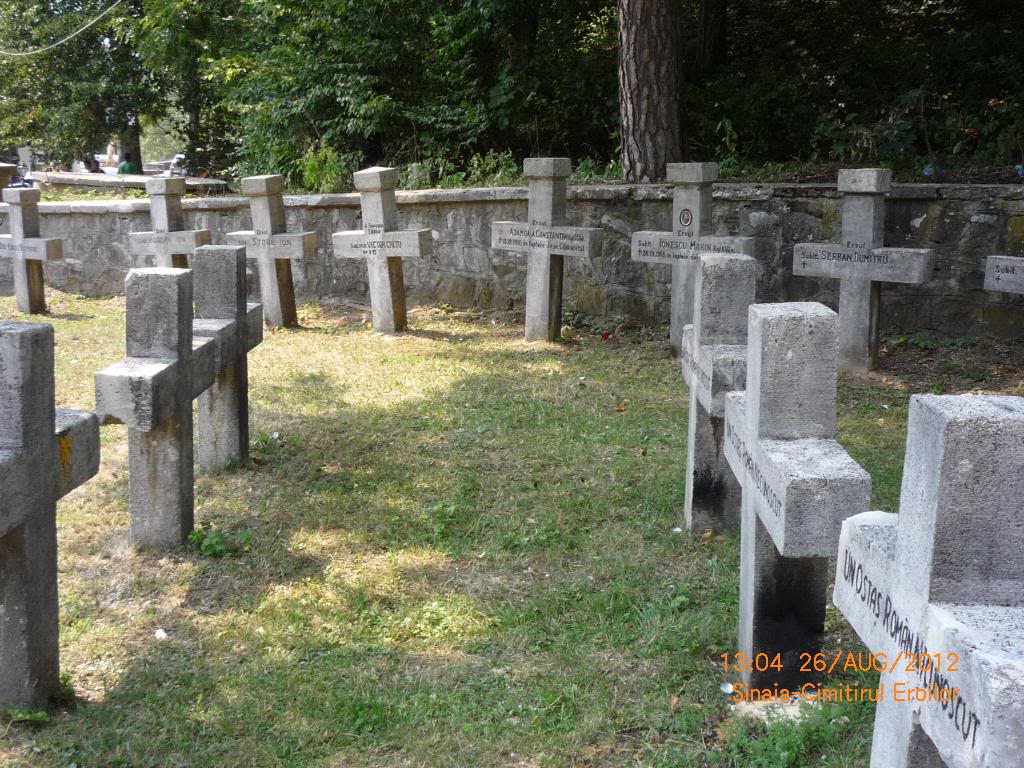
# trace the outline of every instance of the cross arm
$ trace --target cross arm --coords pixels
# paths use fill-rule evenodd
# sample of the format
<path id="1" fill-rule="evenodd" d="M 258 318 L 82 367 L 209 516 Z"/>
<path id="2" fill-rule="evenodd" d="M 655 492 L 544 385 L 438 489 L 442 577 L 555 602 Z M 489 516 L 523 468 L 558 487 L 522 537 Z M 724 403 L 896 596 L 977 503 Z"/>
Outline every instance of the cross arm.
<path id="1" fill-rule="evenodd" d="M 987 257 L 984 284 L 985 290 L 1013 293 L 1024 294 L 1024 258 L 997 255 Z"/>
<path id="2" fill-rule="evenodd" d="M 63 240 L 58 238 L 27 238 L 17 241 L 9 235 L 0 236 L 0 256 L 10 256 L 19 255 L 26 260 L 43 261 L 57 261 L 63 259 Z"/>
<path id="3" fill-rule="evenodd" d="M 246 351 L 250 351 L 260 344 L 263 339 L 263 329 L 264 325 L 263 310 L 262 304 L 258 303 L 247 303 L 246 326 Z"/>
<path id="4" fill-rule="evenodd" d="M 750 497 L 750 502 L 783 557 L 833 557 L 842 522 L 852 511 L 867 509 L 870 499 L 871 481 L 868 475 L 834 439 L 763 440 L 747 430 L 745 393 L 731 392 L 725 396 L 725 458 Z"/>
<path id="5" fill-rule="evenodd" d="M 669 264 L 682 260 L 697 260 L 702 253 L 737 254 L 755 256 L 755 238 L 744 236 L 712 236 L 692 237 L 657 231 L 636 231 L 631 238 L 631 260 L 640 262 Z"/>
<path id="6" fill-rule="evenodd" d="M 948 765 L 994 768 L 1019 764 L 1024 724 L 1024 647 L 1020 644 L 1024 630 L 1024 607 L 937 604 L 928 606 L 926 647 L 931 654 L 938 654 L 944 664 L 937 677 L 926 675 L 921 684 L 932 683 L 948 690 L 960 689 L 955 702 L 946 708 L 932 701 L 922 705 L 920 716 L 922 726 Z"/>
<path id="7" fill-rule="evenodd" d="M 432 231 L 428 229 L 409 231 L 393 231 L 371 234 L 358 230 L 345 231 L 334 233 L 332 240 L 335 257 L 342 258 L 394 257 L 407 258 L 417 258 L 431 255 L 433 246 Z"/>
<path id="8" fill-rule="evenodd" d="M 695 342 L 694 325 L 686 325 L 683 330 L 680 357 L 684 380 L 689 388 L 696 392 L 699 402 L 712 416 L 722 416 L 724 412 L 724 395 L 729 392 L 744 390 L 746 382 L 747 349 L 745 345 L 733 345 L 721 344 L 699 345 Z"/>
<path id="9" fill-rule="evenodd" d="M 197 341 L 204 339 L 212 339 L 214 348 L 214 361 L 212 367 L 217 371 L 222 371 L 241 354 L 244 343 L 243 334 L 248 330 L 244 320 L 241 325 L 234 320 L 226 319 L 194 319 L 193 323 L 194 355 Z"/>
<path id="10" fill-rule="evenodd" d="M 223 327 L 222 333 L 209 336 L 194 336 L 192 343 L 191 365 L 192 369 L 192 395 L 194 399 L 211 387 L 214 383 L 219 369 L 219 352 L 220 342 L 225 340 L 229 330 Z M 233 324 L 232 320 L 226 323 Z"/>
<path id="11" fill-rule="evenodd" d="M 934 266 L 934 249 L 894 248 L 878 248 L 869 250 L 842 245 L 823 243 L 799 243 L 794 246 L 793 272 L 797 275 L 817 277 L 866 279 L 874 281 L 910 284 L 923 284 L 931 279 Z"/>
<path id="12" fill-rule="evenodd" d="M 230 244 L 245 246 L 248 251 L 253 250 L 252 259 L 260 253 L 267 253 L 273 258 L 299 260 L 308 259 L 316 256 L 319 243 L 319 234 L 314 232 L 284 233 L 267 235 L 250 230 L 228 233 L 227 240 Z"/>
<path id="13" fill-rule="evenodd" d="M 58 467 L 58 480 L 57 497 L 61 498 L 96 475 L 99 469 L 100 455 L 99 421 L 95 414 L 80 411 L 57 409 L 55 435 L 57 443 Z"/>
<path id="14" fill-rule="evenodd" d="M 24 466 L 23 452 L 19 449 L 8 449 L 0 448 L 0 487 L 3 491 L 0 495 L 0 539 L 12 530 L 24 523 L 24 510 L 29 507 L 27 502 L 30 489 Z"/>
<path id="15" fill-rule="evenodd" d="M 176 390 L 178 383 L 178 363 L 174 360 L 129 357 L 102 370 L 95 375 L 96 403 L 96 414 L 102 424 L 122 423 L 130 428 L 146 432 L 154 430 L 174 414 Z"/>
<path id="16" fill-rule="evenodd" d="M 602 241 L 602 232 L 601 228 L 534 225 L 515 222 L 493 222 L 492 227 L 492 247 L 499 250 L 527 253 L 533 250 L 540 250 L 553 255 L 589 257 L 600 249 Z"/>
<path id="17" fill-rule="evenodd" d="M 151 231 L 129 233 L 129 243 L 136 252 L 144 254 L 167 253 L 189 253 L 204 245 L 211 244 L 211 231 L 207 229 L 198 230 L 184 230 L 165 232 L 157 232 Z"/>

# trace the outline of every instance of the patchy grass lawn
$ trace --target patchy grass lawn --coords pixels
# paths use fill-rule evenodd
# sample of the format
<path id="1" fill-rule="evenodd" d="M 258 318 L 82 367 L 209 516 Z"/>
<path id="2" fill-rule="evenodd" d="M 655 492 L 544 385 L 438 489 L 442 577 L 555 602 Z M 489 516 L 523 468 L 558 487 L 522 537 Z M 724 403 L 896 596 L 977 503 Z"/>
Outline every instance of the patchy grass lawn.
<path id="1" fill-rule="evenodd" d="M 41 726 L 0 719 L 0 764 L 7 766 L 817 766 L 864 766 L 873 714 L 867 705 L 833 705 L 814 711 L 800 723 L 756 724 L 730 715 L 717 659 L 735 645 L 738 542 L 731 536 L 695 543 L 681 533 L 686 425 L 686 395 L 662 334 L 641 330 L 603 341 L 590 333 L 569 344 L 525 344 L 519 327 L 485 315 L 417 309 L 411 333 L 390 339 L 369 332 L 362 314 L 309 306 L 302 313 L 303 330 L 270 332 L 251 357 L 253 464 L 197 478 L 197 512 L 214 558 L 195 550 L 137 554 L 127 543 L 125 433 L 121 427 L 104 427 L 101 475 L 59 504 L 62 661 L 79 700 Z M 877 505 L 894 510 L 898 497 L 908 396 L 899 383 L 876 378 L 843 383 L 841 439 L 873 474 Z M 86 300 L 51 292 L 61 406 L 93 407 L 92 373 L 123 356 L 123 300 Z M 830 616 L 832 646 L 853 646 L 841 617 Z M 2 298 L 0 316 L 15 316 L 12 299 Z"/>

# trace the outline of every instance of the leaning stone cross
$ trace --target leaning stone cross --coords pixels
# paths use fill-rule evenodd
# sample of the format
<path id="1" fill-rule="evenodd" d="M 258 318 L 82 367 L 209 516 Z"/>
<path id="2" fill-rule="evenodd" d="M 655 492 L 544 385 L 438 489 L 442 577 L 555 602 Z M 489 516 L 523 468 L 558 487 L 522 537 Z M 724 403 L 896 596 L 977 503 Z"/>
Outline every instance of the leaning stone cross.
<path id="1" fill-rule="evenodd" d="M 985 290 L 1017 294 L 1024 294 L 1024 258 L 999 255 L 987 257 L 984 284 Z"/>
<path id="2" fill-rule="evenodd" d="M 685 327 L 681 341 L 682 371 L 690 393 L 689 410 L 685 514 L 688 531 L 699 536 L 709 529 L 721 531 L 739 528 L 740 523 L 741 499 L 740 485 L 726 463 L 722 438 L 724 431 L 724 395 L 732 391 L 743 391 L 746 381 L 748 310 L 755 298 L 756 260 L 746 255 L 702 254 L 699 259 L 695 293 L 696 302 L 694 323 Z"/>
<path id="3" fill-rule="evenodd" d="M 872 652 L 887 663 L 881 674 L 870 766 L 874 768 L 998 768 L 1021 765 L 1024 742 L 1024 524 L 1024 475 L 1021 471 L 1021 448 L 1024 444 L 1024 399 L 1015 397 L 915 395 L 911 400 L 899 515 L 869 511 L 850 518 L 843 525 L 836 566 L 834 602 Z M 907 696 L 907 690 L 924 691 L 924 701 Z"/>
<path id="4" fill-rule="evenodd" d="M 428 229 L 405 231 L 399 231 L 395 191 L 399 180 L 398 171 L 392 168 L 374 167 L 353 173 L 355 187 L 360 193 L 363 230 L 337 232 L 332 236 L 335 257 L 366 259 L 374 330 L 383 333 L 392 333 L 406 330 L 407 320 L 403 260 L 427 257 L 432 254 L 432 231 Z"/>
<path id="5" fill-rule="evenodd" d="M 240 246 L 201 246 L 196 252 L 193 261 L 195 311 L 193 339 L 213 338 L 216 347 L 214 367 L 205 369 L 211 376 L 200 381 L 201 371 L 194 371 L 193 394 L 198 393 L 199 465 L 204 471 L 219 469 L 232 462 L 244 463 L 248 459 L 249 437 L 248 353 L 262 341 L 263 331 L 262 309 L 260 305 L 247 303 L 246 250 Z"/>
<path id="6" fill-rule="evenodd" d="M 181 199 L 186 190 L 185 178 L 151 178 L 146 181 L 146 189 L 150 197 L 151 219 L 153 230 L 146 232 L 134 232 L 129 234 L 130 247 L 136 255 L 154 257 L 155 265 L 161 267 L 187 268 L 189 259 L 195 249 L 211 242 L 211 234 L 209 229 L 185 230 L 184 218 Z"/>
<path id="7" fill-rule="evenodd" d="M 0 708 L 42 709 L 60 688 L 56 508 L 56 501 L 95 475 L 99 467 L 99 434 L 97 418 L 89 413 L 54 409 L 54 331 L 49 325 L 0 321 L 0 526 Z"/>
<path id="8" fill-rule="evenodd" d="M 829 580 L 829 557 L 834 555 L 842 520 L 869 507 L 871 479 L 836 441 L 836 415 L 838 318 L 835 313 L 818 303 L 753 304 L 749 309 L 746 390 L 725 395 L 725 456 L 742 489 L 739 652 L 752 660 L 759 652 L 781 657 L 784 669 L 746 672 L 743 681 L 759 686 L 775 683 L 795 689 L 808 680 L 800 671 L 800 653 L 817 653 L 823 632 Z"/>
<path id="9" fill-rule="evenodd" d="M 16 304 L 19 311 L 26 314 L 45 314 L 46 308 L 43 265 L 45 261 L 63 259 L 62 239 L 56 238 L 40 238 L 38 205 L 41 198 L 40 190 L 33 189 L 18 189 L 8 188 L 3 190 L 3 201 L 9 205 L 10 234 L 0 236 L 0 257 L 12 257 Z"/>
<path id="10" fill-rule="evenodd" d="M 840 318 L 840 366 L 847 370 L 865 371 L 875 367 L 878 352 L 880 287 L 881 282 L 921 284 L 931 279 L 935 253 L 932 249 L 884 248 L 885 194 L 891 190 L 891 171 L 886 169 L 839 170 L 838 189 L 842 196 L 842 231 L 840 244 L 801 243 L 794 246 L 793 270 L 795 275 L 837 278 L 840 282 L 839 314 Z"/>
<path id="11" fill-rule="evenodd" d="M 288 233 L 283 194 L 285 185 L 283 175 L 270 175 L 242 178 L 242 190 L 250 199 L 253 230 L 228 233 L 227 238 L 230 243 L 245 246 L 248 257 L 256 262 L 264 314 L 268 325 L 278 327 L 296 327 L 298 323 L 292 268 L 292 262 L 315 258 L 319 239 L 317 232 Z"/>
<path id="12" fill-rule="evenodd" d="M 566 226 L 566 208 L 567 180 L 572 170 L 569 158 L 527 158 L 524 164 L 524 171 L 529 180 L 528 223 L 496 222 L 492 223 L 492 247 L 501 250 L 528 254 L 526 290 L 526 340 L 556 340 L 560 337 L 563 295 L 564 257 L 571 256 L 589 259 L 601 249 L 601 232 L 599 228 Z"/>
<path id="13" fill-rule="evenodd" d="M 631 237 L 631 257 L 634 261 L 672 265 L 671 290 L 670 338 L 673 351 L 680 355 L 683 327 L 695 322 L 694 305 L 694 287 L 698 270 L 697 262 L 701 253 L 742 253 L 753 257 L 755 239 L 751 237 L 714 236 L 712 214 L 713 182 L 718 179 L 719 169 L 717 163 L 669 163 L 666 167 L 668 181 L 674 184 L 671 232 L 637 231 Z"/>

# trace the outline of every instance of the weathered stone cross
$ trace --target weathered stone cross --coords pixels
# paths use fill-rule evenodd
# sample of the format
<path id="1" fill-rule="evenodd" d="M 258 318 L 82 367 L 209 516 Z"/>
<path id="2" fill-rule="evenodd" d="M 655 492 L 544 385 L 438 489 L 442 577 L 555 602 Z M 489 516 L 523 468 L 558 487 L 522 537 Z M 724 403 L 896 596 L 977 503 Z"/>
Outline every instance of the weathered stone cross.
<path id="1" fill-rule="evenodd" d="M 600 250 L 602 235 L 600 228 L 566 226 L 566 208 L 567 180 L 572 170 L 569 158 L 527 158 L 524 163 L 524 171 L 529 180 L 528 224 L 495 221 L 492 225 L 492 248 L 528 254 L 526 290 L 526 339 L 555 341 L 560 337 L 563 295 L 564 257 L 573 256 L 589 259 Z"/>
<path id="2" fill-rule="evenodd" d="M 255 260 L 265 318 L 269 326 L 294 327 L 298 324 L 292 268 L 292 262 L 315 258 L 319 240 L 317 232 L 288 233 L 283 194 L 285 186 L 284 177 L 279 175 L 270 175 L 242 178 L 242 191 L 249 199 L 254 230 L 228 233 L 227 238 L 229 242 L 245 246 L 248 258 Z"/>
<path id="3" fill-rule="evenodd" d="M 124 423 L 129 429 L 129 507 L 132 541 L 145 547 L 171 547 L 183 543 L 194 526 L 193 418 L 191 400 L 200 397 L 200 464 L 205 468 L 217 468 L 232 460 L 244 460 L 248 450 L 247 352 L 262 339 L 262 318 L 259 306 L 245 304 L 244 248 L 229 246 L 197 249 L 193 271 L 170 268 L 132 269 L 126 279 L 128 357 L 96 374 L 96 412 L 103 423 Z M 193 273 L 199 286 L 195 294 L 199 321 L 193 321 Z"/>
<path id="4" fill-rule="evenodd" d="M 672 265 L 671 287 L 670 342 L 675 353 L 680 355 L 683 327 L 695 322 L 694 287 L 698 270 L 697 262 L 701 253 L 740 253 L 753 256 L 755 239 L 751 237 L 714 236 L 712 212 L 713 186 L 719 175 L 718 163 L 669 163 L 666 167 L 668 181 L 674 184 L 672 215 L 672 230 L 668 232 L 648 231 L 634 231 L 631 241 L 631 259 L 640 262 Z"/>
<path id="5" fill-rule="evenodd" d="M 843 519 L 869 508 L 871 478 L 836 441 L 836 411 L 838 319 L 835 313 L 818 303 L 753 304 L 749 309 L 748 352 L 745 393 L 735 392 L 725 395 L 725 456 L 742 489 L 739 652 L 752 660 L 759 653 L 782 657 L 783 669 L 755 669 L 744 672 L 744 682 L 797 688 L 808 679 L 801 672 L 800 653 L 817 653 L 823 632 L 829 577 L 829 557 L 834 555 Z"/>
<path id="6" fill-rule="evenodd" d="M 137 255 L 155 258 L 155 266 L 166 267 L 187 268 L 189 259 L 195 249 L 211 242 L 211 234 L 209 229 L 185 230 L 181 199 L 186 191 L 185 178 L 151 178 L 146 181 L 146 190 L 150 197 L 150 208 L 153 231 L 129 233 L 130 248 Z"/>
<path id="7" fill-rule="evenodd" d="M 850 518 L 843 525 L 836 567 L 834 601 L 882 665 L 871 758 L 871 768 L 998 768 L 1021 765 L 1024 739 L 1024 474 L 1021 470 L 1021 448 L 1024 443 L 1024 399 L 1014 397 L 917 395 L 912 398 L 899 515 L 868 511 Z"/>
<path id="8" fill-rule="evenodd" d="M 246 250 L 240 246 L 201 246 L 196 252 L 193 261 L 195 313 L 193 339 L 213 338 L 216 348 L 212 379 L 200 380 L 201 371 L 194 371 L 193 392 L 198 393 L 199 467 L 208 471 L 222 468 L 230 462 L 244 463 L 248 458 L 249 440 L 248 353 L 263 340 L 262 305 L 247 303 Z"/>
<path id="9" fill-rule="evenodd" d="M 748 310 L 755 298 L 756 260 L 741 254 L 702 254 L 699 259 L 695 292 L 696 303 L 694 323 L 684 328 L 681 343 L 681 357 L 683 374 L 690 391 L 685 509 L 686 525 L 691 534 L 700 535 L 709 529 L 721 531 L 739 528 L 740 523 L 741 499 L 740 486 L 726 462 L 724 454 L 724 396 L 727 392 L 744 390 L 746 381 Z"/>
<path id="10" fill-rule="evenodd" d="M 838 191 L 843 194 L 841 244 L 801 243 L 794 246 L 793 270 L 795 275 L 837 278 L 840 282 L 839 314 L 840 318 L 840 366 L 847 370 L 868 371 L 876 365 L 879 340 L 879 302 L 881 282 L 920 284 L 931 279 L 935 252 L 930 249 L 884 248 L 885 194 L 891 190 L 891 171 L 887 169 L 845 169 L 838 172 Z"/>
<path id="11" fill-rule="evenodd" d="M 43 262 L 63 259 L 62 239 L 56 238 L 40 238 L 38 204 L 42 195 L 38 189 L 22 189 L 4 188 L 3 201 L 9 205 L 9 218 L 10 234 L 0 236 L 0 256 L 13 258 L 13 272 L 16 302 L 19 311 L 26 314 L 44 314 L 46 309 Z"/>
<path id="12" fill-rule="evenodd" d="M 56 508 L 56 501 L 97 474 L 99 465 L 99 431 L 94 414 L 54 409 L 54 332 L 50 325 L 0 321 L 0 524 L 0 708 L 42 709 L 60 688 Z"/>
<path id="13" fill-rule="evenodd" d="M 355 187 L 360 193 L 363 230 L 344 231 L 333 234 L 334 255 L 339 258 L 357 258 L 366 259 L 374 330 L 383 333 L 393 333 L 405 330 L 407 323 L 403 260 L 427 257 L 433 252 L 432 231 L 428 229 L 405 231 L 397 230 L 398 218 L 395 194 L 399 179 L 398 171 L 392 168 L 372 167 L 353 174 Z"/>
<path id="14" fill-rule="evenodd" d="M 998 255 L 987 257 L 984 285 L 985 290 L 1018 294 L 1024 294 L 1024 258 Z"/>

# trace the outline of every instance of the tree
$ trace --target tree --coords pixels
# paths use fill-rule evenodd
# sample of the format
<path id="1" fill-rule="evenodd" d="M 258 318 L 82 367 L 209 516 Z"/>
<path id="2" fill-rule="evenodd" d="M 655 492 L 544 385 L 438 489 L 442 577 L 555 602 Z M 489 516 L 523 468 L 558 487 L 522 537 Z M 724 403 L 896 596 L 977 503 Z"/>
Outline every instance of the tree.
<path id="1" fill-rule="evenodd" d="M 621 160 L 626 180 L 633 182 L 664 179 L 666 163 L 680 161 L 682 157 L 680 110 L 679 24 L 678 0 L 618 0 L 619 24 L 619 85 Z"/>

